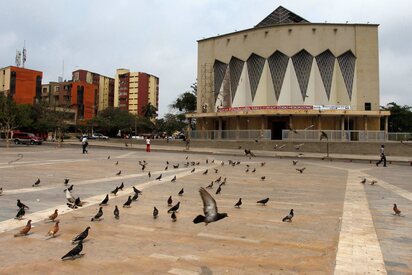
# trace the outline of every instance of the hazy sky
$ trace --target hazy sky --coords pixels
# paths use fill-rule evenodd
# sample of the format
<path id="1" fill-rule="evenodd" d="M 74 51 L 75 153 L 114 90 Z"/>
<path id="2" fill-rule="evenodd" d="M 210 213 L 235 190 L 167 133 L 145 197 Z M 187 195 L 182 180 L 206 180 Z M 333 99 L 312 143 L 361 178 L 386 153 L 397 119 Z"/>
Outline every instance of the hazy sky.
<path id="1" fill-rule="evenodd" d="M 412 0 L 351 0 L 341 1 L 319 0 L 291 0 L 287 1 L 247 0 L 88 0 L 32 0 L 20 1 L 0 0 L 0 68 L 14 64 L 16 49 L 21 49 L 25 39 L 28 52 L 26 67 L 44 72 L 43 83 L 56 80 L 62 73 L 62 63 L 64 59 L 64 79 L 70 79 L 72 71 L 81 68 L 113 77 L 117 68 L 128 68 L 134 71 L 142 71 L 158 76 L 160 80 L 160 116 L 170 111 L 168 105 L 180 94 L 189 89 L 190 85 L 196 81 L 197 55 L 197 40 L 207 37 L 253 27 L 280 5 L 312 22 L 361 23 L 367 22 L 380 24 L 379 31 L 380 75 L 381 105 L 394 101 L 400 104 L 412 105 L 412 10 Z"/>

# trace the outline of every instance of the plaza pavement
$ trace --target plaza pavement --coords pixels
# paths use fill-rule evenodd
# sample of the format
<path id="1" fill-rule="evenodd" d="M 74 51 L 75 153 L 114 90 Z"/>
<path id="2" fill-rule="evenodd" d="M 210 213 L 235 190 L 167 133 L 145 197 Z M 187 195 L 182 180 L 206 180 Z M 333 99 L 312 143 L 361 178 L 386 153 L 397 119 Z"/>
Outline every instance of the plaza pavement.
<path id="1" fill-rule="evenodd" d="M 156 149 L 150 153 L 125 146 L 98 146 L 92 143 L 88 154 L 83 155 L 79 146 L 17 146 L 0 150 L 0 186 L 4 189 L 0 204 L 0 274 L 60 274 L 78 272 L 89 274 L 291 274 L 299 273 L 316 274 L 412 274 L 412 223 L 409 215 L 412 211 L 411 166 L 390 164 L 388 168 L 376 167 L 366 162 L 332 161 L 300 157 L 296 166 L 292 165 L 291 159 L 259 154 L 257 158 L 250 159 L 240 155 L 238 150 L 227 151 L 199 150 L 184 152 Z M 227 212 L 230 217 L 206 226 L 192 223 L 193 218 L 202 212 L 202 204 L 198 191 L 199 187 L 204 187 L 220 176 L 227 177 L 227 182 L 219 196 L 215 194 L 216 187 L 210 191 L 217 202 L 220 212 Z M 88 226 L 92 226 L 83 250 L 84 256 L 75 260 L 61 261 L 60 257 L 73 248 L 69 241 Z M 70 178 L 70 184 L 74 185 L 73 194 L 86 202 L 84 207 L 74 211 L 65 206 L 63 178 Z M 97 211 L 99 202 L 123 181 L 126 189 L 110 197 L 109 205 L 104 207 L 104 220 L 92 223 L 90 219 Z M 56 238 L 46 240 L 45 234 L 53 224 L 44 221 L 55 209 L 59 209 L 60 231 Z M 120 207 L 132 192 L 131 185 L 143 190 L 143 195 L 127 209 Z M 171 220 L 166 201 L 170 194 L 175 202 L 181 201 L 176 223 Z M 23 221 L 12 219 L 17 212 L 16 199 L 30 206 Z M 31 218 L 34 224 L 30 235 L 23 237 L 13 237 L 26 223 Z M 292 209 L 296 212 L 292 223 L 284 223 L 280 220 Z M 397 203 L 404 216 L 398 217 L 392 214 L 392 203 Z M 185 169 L 186 155 L 189 161 L 199 162 L 194 173 L 190 172 L 193 166 Z M 359 184 L 362 177 L 379 180 L 375 185 Z M 145 159 L 149 164 L 145 171 L 141 171 L 138 161 Z M 120 220 L 113 218 L 114 204 L 120 208 Z M 271 198 L 266 206 L 257 205 L 256 201 L 267 197 Z M 151 213 L 155 205 L 160 211 L 159 218 L 154 220 Z M 227 164 L 229 159 L 242 161 L 240 165 L 232 167 Z M 240 196 L 244 203 L 240 209 L 233 208 Z M 30 187 L 37 178 L 41 179 L 40 187 Z M 182 187 L 186 191 L 181 198 L 177 194 Z M 307 167 L 302 175 L 294 169 Z M 161 172 L 163 176 L 161 181 L 154 180 Z M 177 183 L 169 182 L 177 174 Z M 165 172 L 166 160 L 171 163 Z M 265 182 L 259 179 L 263 175 L 267 176 Z M 171 164 L 178 164 L 180 168 L 174 169 Z M 148 178 L 147 171 L 151 171 L 152 178 Z M 247 164 L 252 168 L 245 173 Z M 17 154 L 24 154 L 18 161 Z M 208 175 L 201 174 L 208 168 Z M 122 175 L 114 176 L 121 169 Z M 215 174 L 213 167 L 220 170 Z M 267 164 L 261 167 L 263 160 Z"/>

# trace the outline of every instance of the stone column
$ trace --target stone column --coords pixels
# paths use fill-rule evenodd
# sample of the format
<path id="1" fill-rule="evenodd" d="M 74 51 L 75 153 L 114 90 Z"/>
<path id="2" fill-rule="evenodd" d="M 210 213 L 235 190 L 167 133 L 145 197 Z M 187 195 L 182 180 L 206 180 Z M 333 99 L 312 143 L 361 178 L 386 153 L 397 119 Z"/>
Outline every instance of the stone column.
<path id="1" fill-rule="evenodd" d="M 384 126 L 385 136 L 385 140 L 389 139 L 388 138 L 388 116 L 385 116 L 385 122 Z"/>
<path id="2" fill-rule="evenodd" d="M 218 120 L 218 139 L 221 139 L 222 137 L 222 117 L 219 117 Z"/>
<path id="3" fill-rule="evenodd" d="M 235 118 L 236 122 L 236 133 L 235 135 L 236 139 L 239 139 L 240 121 L 240 116 L 236 116 Z"/>
<path id="4" fill-rule="evenodd" d="M 342 140 L 345 140 L 345 129 L 344 131 L 345 125 L 345 117 L 343 114 L 341 117 L 341 136 Z"/>
<path id="5" fill-rule="evenodd" d="M 364 119 L 364 130 L 367 131 L 368 131 L 368 118 L 365 114 Z"/>

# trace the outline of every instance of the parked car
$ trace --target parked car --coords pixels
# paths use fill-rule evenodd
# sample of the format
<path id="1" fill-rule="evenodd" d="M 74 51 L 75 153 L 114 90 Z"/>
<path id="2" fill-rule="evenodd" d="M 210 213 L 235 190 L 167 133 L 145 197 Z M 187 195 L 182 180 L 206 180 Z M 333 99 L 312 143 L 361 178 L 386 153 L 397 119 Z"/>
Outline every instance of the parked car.
<path id="1" fill-rule="evenodd" d="M 104 135 L 100 133 L 95 133 L 90 137 L 88 138 L 93 139 L 109 139 L 109 137 Z"/>
<path id="2" fill-rule="evenodd" d="M 17 144 L 30 144 L 34 145 L 35 144 L 39 145 L 42 144 L 42 138 L 39 137 L 34 135 L 33 133 L 17 132 L 13 134 L 13 139 L 16 145 Z"/>

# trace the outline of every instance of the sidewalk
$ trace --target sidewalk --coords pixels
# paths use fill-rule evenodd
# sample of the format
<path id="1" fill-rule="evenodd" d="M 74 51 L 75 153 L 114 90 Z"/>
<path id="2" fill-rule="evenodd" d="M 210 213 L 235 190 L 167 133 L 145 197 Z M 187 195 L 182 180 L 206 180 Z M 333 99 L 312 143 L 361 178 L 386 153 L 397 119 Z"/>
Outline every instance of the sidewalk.
<path id="1" fill-rule="evenodd" d="M 309 153 L 302 151 L 274 151 L 252 150 L 253 153 L 258 157 L 270 157 L 311 159 L 319 159 L 333 161 L 364 162 L 373 163 L 379 161 L 379 156 L 375 155 L 338 154 L 329 154 L 329 157 L 326 157 L 326 153 Z M 151 151 L 156 152 L 156 151 L 173 152 L 187 152 L 193 154 L 208 154 L 219 155 L 240 156 L 244 156 L 243 148 L 241 149 L 228 149 L 204 147 L 192 147 L 187 151 L 184 144 L 181 146 L 152 145 Z M 126 147 L 124 143 L 106 141 L 92 140 L 88 142 L 91 148 L 96 147 L 102 148 L 106 147 L 131 150 L 145 150 L 147 145 L 140 143 L 129 145 Z M 408 157 L 400 156 L 392 156 L 388 155 L 387 160 L 389 164 L 395 164 L 412 165 L 412 156 Z M 80 149 L 80 143 L 76 141 L 65 141 L 62 145 L 79 146 Z M 56 143 L 48 143 L 52 145 Z"/>

